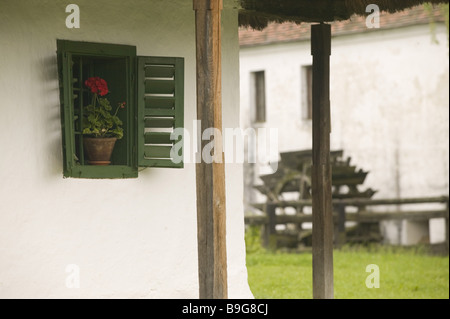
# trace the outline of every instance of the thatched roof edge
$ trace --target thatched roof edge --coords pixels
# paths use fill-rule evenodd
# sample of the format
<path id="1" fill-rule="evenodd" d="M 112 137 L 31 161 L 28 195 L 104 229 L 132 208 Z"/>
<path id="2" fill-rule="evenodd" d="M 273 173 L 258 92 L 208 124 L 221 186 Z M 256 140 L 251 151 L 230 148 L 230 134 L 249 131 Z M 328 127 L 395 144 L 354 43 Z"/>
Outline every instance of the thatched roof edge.
<path id="1" fill-rule="evenodd" d="M 308 22 L 328 22 L 346 20 L 355 14 L 360 15 L 367 15 L 366 10 L 367 6 L 371 4 L 377 4 L 381 11 L 393 13 L 399 11 L 424 3 L 449 3 L 449 0 L 361 0 L 281 0 L 240 0 L 239 25 L 261 30 L 266 27 L 269 22 L 293 22 L 297 23 Z"/>

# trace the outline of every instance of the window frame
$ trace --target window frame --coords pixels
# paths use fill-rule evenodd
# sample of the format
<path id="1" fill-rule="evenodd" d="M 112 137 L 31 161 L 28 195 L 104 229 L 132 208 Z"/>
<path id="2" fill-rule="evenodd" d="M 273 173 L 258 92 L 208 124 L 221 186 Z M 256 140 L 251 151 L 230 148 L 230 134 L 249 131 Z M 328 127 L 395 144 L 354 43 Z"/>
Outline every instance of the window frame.
<path id="1" fill-rule="evenodd" d="M 85 42 L 57 39 L 57 58 L 60 90 L 63 160 L 63 176 L 81 178 L 138 178 L 138 167 L 184 168 L 184 161 L 175 163 L 169 158 L 145 159 L 139 157 L 145 154 L 144 149 L 150 149 L 155 154 L 165 146 L 155 144 L 153 151 L 146 143 L 144 115 L 148 115 L 145 86 L 146 76 L 140 69 L 144 61 L 155 61 L 159 64 L 173 64 L 174 72 L 174 104 L 171 111 L 174 117 L 172 130 L 184 127 L 184 58 L 176 57 L 164 57 L 136 56 L 136 46 L 105 43 Z M 121 149 L 122 162 L 126 155 L 126 164 L 102 166 L 90 165 L 81 165 L 77 156 L 75 132 L 75 103 L 73 73 L 74 57 L 80 57 L 80 62 L 85 57 L 102 60 L 102 64 L 107 64 L 108 59 L 123 59 L 125 66 L 124 84 L 126 88 L 126 123 L 127 130 L 124 135 L 126 143 Z M 178 154 L 183 158 L 184 141 L 182 136 L 177 135 L 177 140 L 167 142 L 165 137 L 164 142 L 156 141 L 167 146 L 177 144 Z M 163 116 L 167 109 L 167 104 L 152 110 L 158 116 Z M 82 134 L 78 132 L 78 142 L 82 144 Z M 80 85 L 78 89 L 83 94 L 81 88 L 83 79 L 79 79 Z M 80 151 L 80 158 L 84 153 Z M 124 156 L 123 149 L 127 150 Z M 83 104 L 83 99 L 79 103 Z"/>
<path id="2" fill-rule="evenodd" d="M 135 125 L 135 91 L 133 78 L 134 68 L 136 57 L 136 46 L 104 43 L 83 42 L 64 40 L 57 40 L 58 65 L 60 74 L 61 104 L 61 110 L 63 153 L 63 177 L 95 178 L 133 178 L 138 176 L 138 170 L 136 156 L 133 150 L 136 148 Z M 80 160 L 76 158 L 75 131 L 74 123 L 75 119 L 74 109 L 75 109 L 73 97 L 74 93 L 73 84 L 73 60 L 74 56 L 78 56 L 92 58 L 106 59 L 111 58 L 124 59 L 125 65 L 125 79 L 123 79 L 126 86 L 127 112 L 127 124 L 128 129 L 124 138 L 126 141 L 126 165 L 110 165 L 106 166 L 84 165 L 79 164 Z"/>

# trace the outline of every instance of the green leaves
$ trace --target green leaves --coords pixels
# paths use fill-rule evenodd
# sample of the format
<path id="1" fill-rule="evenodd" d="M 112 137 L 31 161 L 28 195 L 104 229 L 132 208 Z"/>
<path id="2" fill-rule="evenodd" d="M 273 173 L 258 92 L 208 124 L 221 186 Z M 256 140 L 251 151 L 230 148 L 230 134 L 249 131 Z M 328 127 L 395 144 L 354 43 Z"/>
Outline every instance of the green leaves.
<path id="1" fill-rule="evenodd" d="M 94 94 L 93 100 L 92 104 L 88 105 L 83 108 L 83 134 L 98 137 L 115 137 L 119 139 L 123 138 L 123 123 L 117 115 L 118 110 L 124 103 L 120 103 L 114 114 L 111 114 L 112 108 L 107 98 L 98 98 L 98 94 Z"/>
<path id="2" fill-rule="evenodd" d="M 103 110 L 110 111 L 112 110 L 112 108 L 109 102 L 106 98 L 99 98 L 98 100 L 100 105 L 105 109 Z"/>

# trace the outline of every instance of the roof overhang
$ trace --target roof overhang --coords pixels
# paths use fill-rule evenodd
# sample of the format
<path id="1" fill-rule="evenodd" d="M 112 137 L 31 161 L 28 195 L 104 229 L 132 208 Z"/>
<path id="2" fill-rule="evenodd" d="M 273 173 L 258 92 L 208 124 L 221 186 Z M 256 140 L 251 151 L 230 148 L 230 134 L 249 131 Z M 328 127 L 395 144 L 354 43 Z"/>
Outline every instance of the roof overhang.
<path id="1" fill-rule="evenodd" d="M 239 25 L 244 26 L 251 27 L 255 29 L 262 29 L 266 27 L 269 22 L 293 22 L 297 23 L 308 22 L 329 22 L 349 19 L 353 14 L 362 15 L 367 15 L 366 8 L 371 4 L 375 4 L 379 7 L 380 11 L 391 12 L 391 13 L 403 10 L 426 2 L 433 3 L 449 3 L 449 0 L 430 0 L 426 1 L 422 0 L 239 0 L 241 8 L 239 14 Z"/>

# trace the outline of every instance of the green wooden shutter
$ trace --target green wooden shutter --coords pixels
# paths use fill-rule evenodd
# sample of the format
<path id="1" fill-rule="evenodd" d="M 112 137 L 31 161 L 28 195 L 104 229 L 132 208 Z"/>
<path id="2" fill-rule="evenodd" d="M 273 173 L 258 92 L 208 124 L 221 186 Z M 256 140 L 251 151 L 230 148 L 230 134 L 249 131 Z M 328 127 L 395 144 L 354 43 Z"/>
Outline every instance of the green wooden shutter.
<path id="1" fill-rule="evenodd" d="M 74 98 L 73 81 L 74 83 L 73 74 L 73 67 L 72 54 L 66 51 L 65 44 L 62 40 L 57 42 L 58 49 L 60 93 L 61 105 L 62 144 L 63 146 L 63 175 L 69 178 L 72 174 L 72 168 L 76 161 L 75 154 L 74 125 L 74 121 L 75 119 L 73 109 Z"/>
<path id="2" fill-rule="evenodd" d="M 162 57 L 138 57 L 137 86 L 138 90 L 138 165 L 144 167 L 183 168 L 183 136 L 174 134 L 176 129 L 182 129 L 184 125 L 184 58 Z"/>

